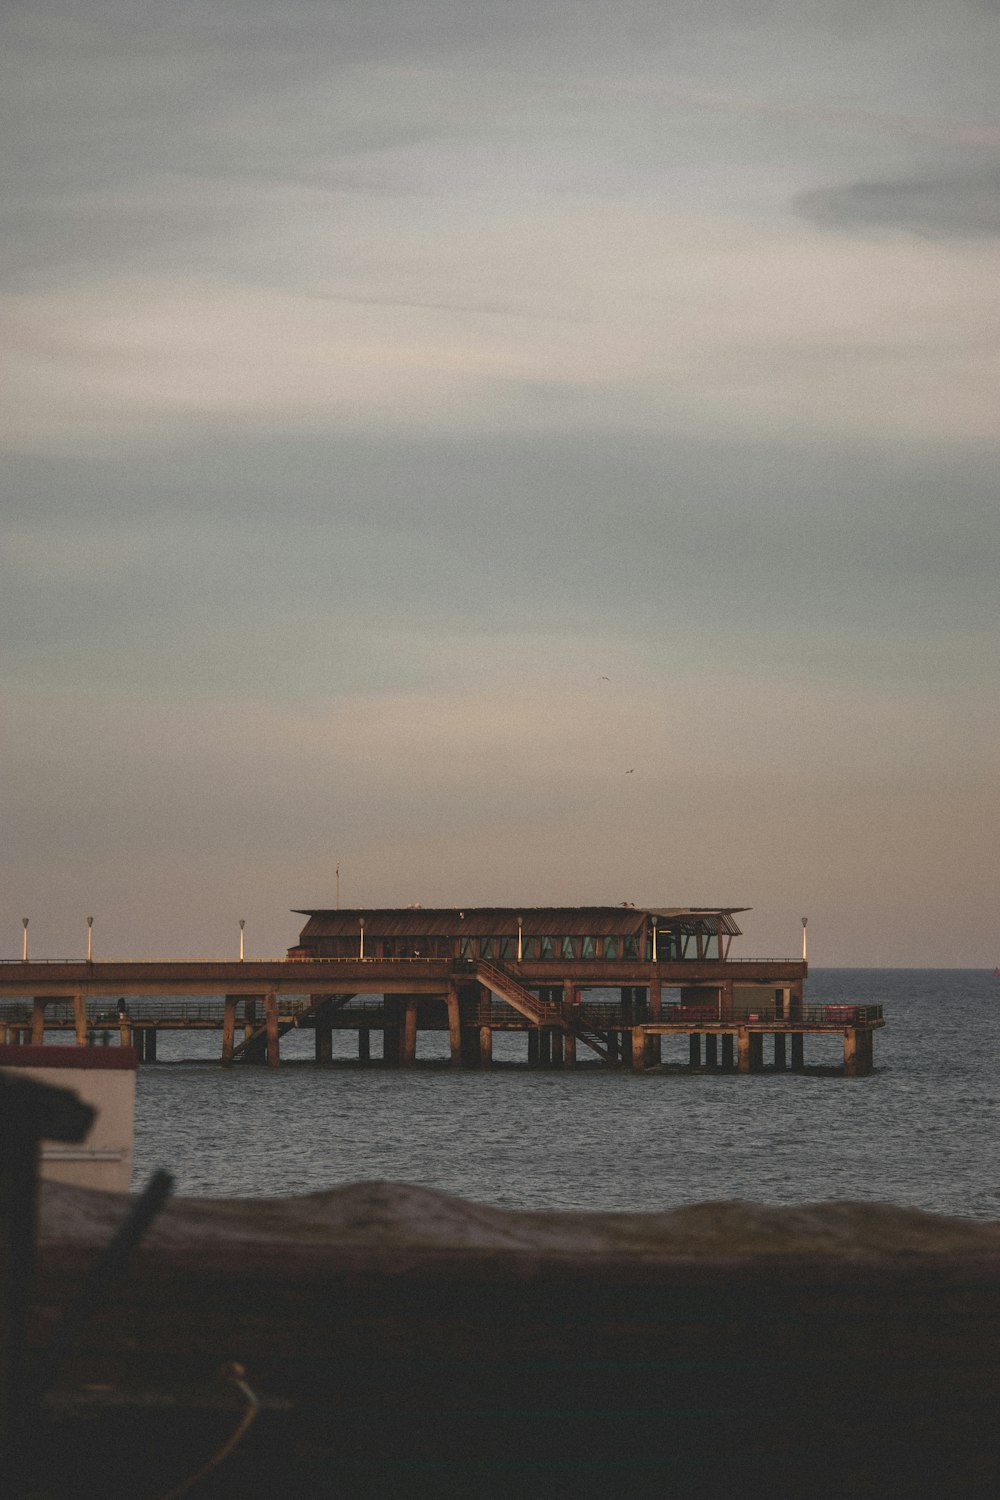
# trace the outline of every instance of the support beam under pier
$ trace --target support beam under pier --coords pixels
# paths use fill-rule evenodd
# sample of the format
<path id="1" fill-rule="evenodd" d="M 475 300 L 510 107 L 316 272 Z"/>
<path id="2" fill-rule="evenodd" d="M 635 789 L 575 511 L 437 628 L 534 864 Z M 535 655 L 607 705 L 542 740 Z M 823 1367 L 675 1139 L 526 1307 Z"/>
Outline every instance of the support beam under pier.
<path id="1" fill-rule="evenodd" d="M 276 993 L 272 992 L 264 995 L 264 1003 L 266 1034 L 266 1057 L 267 1067 L 276 1068 L 280 1065 L 279 1021 L 277 998 Z"/>
<path id="2" fill-rule="evenodd" d="M 786 1037 L 784 1033 L 775 1033 L 774 1038 L 774 1063 L 775 1069 L 781 1071 L 785 1070 L 787 1065 L 786 1052 Z"/>

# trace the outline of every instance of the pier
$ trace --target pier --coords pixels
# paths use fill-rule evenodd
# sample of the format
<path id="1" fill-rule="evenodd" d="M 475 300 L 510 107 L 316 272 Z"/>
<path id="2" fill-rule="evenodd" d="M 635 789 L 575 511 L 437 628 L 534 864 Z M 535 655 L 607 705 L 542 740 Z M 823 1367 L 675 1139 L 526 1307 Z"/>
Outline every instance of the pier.
<path id="1" fill-rule="evenodd" d="M 415 1065 L 421 1032 L 447 1031 L 452 1067 L 490 1068 L 497 1034 L 522 1035 L 530 1067 L 572 1069 L 585 1062 L 641 1073 L 663 1066 L 663 1038 L 686 1037 L 688 1069 L 713 1072 L 800 1071 L 806 1064 L 806 1038 L 820 1033 L 841 1035 L 846 1076 L 868 1075 L 874 1064 L 873 1033 L 885 1023 L 880 1006 L 808 1004 L 802 999 L 807 960 L 732 958 L 738 908 L 578 908 L 310 911 L 298 943 L 281 960 L 13 961 L 0 964 L 0 1042 L 42 1044 L 47 1032 L 70 1033 L 79 1045 L 102 1033 L 137 1048 L 140 1062 L 156 1062 L 158 1035 L 164 1031 L 204 1030 L 220 1033 L 220 1064 L 281 1066 L 281 1041 L 293 1028 L 312 1032 L 316 1063 L 332 1063 L 334 1032 L 354 1032 L 358 1062 L 389 1068 Z"/>

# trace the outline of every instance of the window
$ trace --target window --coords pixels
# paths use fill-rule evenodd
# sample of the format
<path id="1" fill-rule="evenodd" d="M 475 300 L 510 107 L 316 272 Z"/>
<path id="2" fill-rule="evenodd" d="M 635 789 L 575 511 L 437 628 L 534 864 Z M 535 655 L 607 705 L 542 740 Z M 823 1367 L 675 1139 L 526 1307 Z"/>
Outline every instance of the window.
<path id="1" fill-rule="evenodd" d="M 488 937 L 480 938 L 479 945 L 479 956 L 483 959 L 492 959 L 494 954 L 493 938 Z"/>
<path id="2" fill-rule="evenodd" d="M 586 959 L 593 959 L 596 955 L 596 943 L 594 937 L 590 936 L 585 936 L 582 940 L 581 958 Z"/>
<path id="3" fill-rule="evenodd" d="M 574 940 L 567 936 L 562 938 L 561 945 L 561 957 L 571 959 L 575 957 L 574 948 Z"/>
<path id="4" fill-rule="evenodd" d="M 514 940 L 507 936 L 499 938 L 498 949 L 498 955 L 501 961 L 508 959 L 513 956 L 514 946 Z"/>
<path id="5" fill-rule="evenodd" d="M 637 940 L 633 937 L 626 937 L 624 943 L 624 955 L 625 959 L 637 959 L 638 955 Z"/>
<path id="6" fill-rule="evenodd" d="M 466 960 L 473 957 L 472 948 L 472 940 L 464 936 L 460 941 L 460 958 Z"/>
<path id="7" fill-rule="evenodd" d="M 542 936 L 540 940 L 540 958 L 543 960 L 552 958 L 553 954 L 553 939 L 548 936 Z"/>
<path id="8" fill-rule="evenodd" d="M 522 957 L 525 962 L 531 960 L 536 956 L 535 951 L 536 939 L 529 937 L 522 937 Z"/>
<path id="9" fill-rule="evenodd" d="M 615 959 L 618 955 L 618 946 L 616 938 L 612 937 L 605 937 L 603 945 L 603 956 L 607 959 Z"/>

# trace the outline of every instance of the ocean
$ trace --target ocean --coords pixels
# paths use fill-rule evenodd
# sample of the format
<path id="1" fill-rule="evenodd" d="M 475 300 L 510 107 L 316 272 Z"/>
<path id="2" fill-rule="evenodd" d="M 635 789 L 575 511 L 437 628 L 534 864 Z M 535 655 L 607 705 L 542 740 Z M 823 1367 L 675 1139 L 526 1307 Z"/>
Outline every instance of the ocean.
<path id="1" fill-rule="evenodd" d="M 840 1037 L 806 1037 L 806 1061 L 817 1069 L 802 1075 L 689 1074 L 669 1071 L 636 1076 L 586 1064 L 573 1073 L 526 1068 L 524 1037 L 496 1040 L 494 1071 L 482 1073 L 449 1069 L 446 1033 L 420 1033 L 416 1068 L 405 1071 L 360 1066 L 353 1058 L 355 1034 L 335 1035 L 335 1066 L 319 1069 L 312 1060 L 312 1033 L 290 1033 L 282 1042 L 282 1067 L 220 1069 L 218 1032 L 162 1034 L 158 1062 L 138 1070 L 134 1188 L 158 1166 L 172 1171 L 179 1194 L 236 1197 L 304 1194 L 363 1180 L 391 1180 L 433 1187 L 483 1203 L 524 1210 L 660 1211 L 700 1201 L 738 1199 L 783 1206 L 839 1199 L 887 1202 L 980 1220 L 1000 1219 L 997 1122 L 1000 1117 L 1000 979 L 982 970 L 815 969 L 806 984 L 806 1003 L 883 1003 L 888 1024 L 875 1038 L 875 1074 L 848 1080 L 830 1071 L 842 1061 Z"/>

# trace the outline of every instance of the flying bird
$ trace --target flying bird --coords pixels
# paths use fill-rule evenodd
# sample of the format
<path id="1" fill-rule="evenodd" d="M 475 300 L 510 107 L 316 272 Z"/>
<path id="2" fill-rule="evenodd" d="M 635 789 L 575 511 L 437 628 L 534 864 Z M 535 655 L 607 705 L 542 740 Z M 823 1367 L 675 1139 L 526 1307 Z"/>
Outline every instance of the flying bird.
<path id="1" fill-rule="evenodd" d="M 630 775 L 628 774 L 633 774 L 635 768 L 630 768 L 623 774 Z"/>

